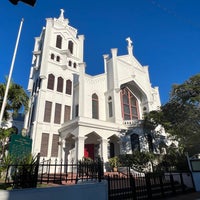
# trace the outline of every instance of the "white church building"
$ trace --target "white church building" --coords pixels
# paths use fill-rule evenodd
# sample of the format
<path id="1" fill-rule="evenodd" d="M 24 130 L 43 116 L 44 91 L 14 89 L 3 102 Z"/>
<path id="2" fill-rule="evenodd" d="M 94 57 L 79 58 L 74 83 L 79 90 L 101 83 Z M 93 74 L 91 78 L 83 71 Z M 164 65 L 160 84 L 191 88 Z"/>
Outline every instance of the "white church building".
<path id="1" fill-rule="evenodd" d="M 30 94 L 29 111 L 25 119 L 25 126 L 27 133 L 33 140 L 32 152 L 35 156 L 38 152 L 43 158 L 55 158 L 76 161 L 85 157 L 93 158 L 102 157 L 106 163 L 110 157 L 125 153 L 130 153 L 135 150 L 145 151 L 152 147 L 149 141 L 153 142 L 151 138 L 148 140 L 139 126 L 145 112 L 160 109 L 160 100 L 158 87 L 152 87 L 149 78 L 148 66 L 142 66 L 134 56 L 132 42 L 130 38 L 125 38 L 125 45 L 127 45 L 127 55 L 118 55 L 118 48 L 112 48 L 110 54 L 103 55 L 104 63 L 104 73 L 93 76 L 85 73 L 86 64 L 84 61 L 84 35 L 78 35 L 77 29 L 69 25 L 69 20 L 64 17 L 64 12 L 61 8 L 60 16 L 57 18 L 50 18 L 46 19 L 46 25 L 42 30 L 40 36 L 35 38 L 35 43 L 29 79 L 28 88 Z"/>

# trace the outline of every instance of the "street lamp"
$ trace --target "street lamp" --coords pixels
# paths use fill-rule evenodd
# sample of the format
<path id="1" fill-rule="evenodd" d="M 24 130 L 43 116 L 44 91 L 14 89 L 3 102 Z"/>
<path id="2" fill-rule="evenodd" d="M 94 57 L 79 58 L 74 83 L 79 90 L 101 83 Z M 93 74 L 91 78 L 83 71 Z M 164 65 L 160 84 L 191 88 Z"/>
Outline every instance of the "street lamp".
<path id="1" fill-rule="evenodd" d="M 36 1 L 37 0 L 9 0 L 12 4 L 17 5 L 19 1 L 21 1 L 29 5 L 34 6 L 34 5 Z"/>

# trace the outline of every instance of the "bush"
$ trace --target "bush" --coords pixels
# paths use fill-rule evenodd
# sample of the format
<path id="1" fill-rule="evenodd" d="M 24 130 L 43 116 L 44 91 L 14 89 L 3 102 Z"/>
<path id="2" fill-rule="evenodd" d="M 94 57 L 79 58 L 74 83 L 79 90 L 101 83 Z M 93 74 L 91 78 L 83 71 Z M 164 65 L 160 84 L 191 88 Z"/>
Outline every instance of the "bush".
<path id="1" fill-rule="evenodd" d="M 121 165 L 122 166 L 129 167 L 133 169 L 141 172 L 145 171 L 151 161 L 152 162 L 154 159 L 154 155 L 152 153 L 148 152 L 143 152 L 135 151 L 131 154 L 120 155 L 119 157 L 119 161 Z"/>
<path id="2" fill-rule="evenodd" d="M 116 156 L 109 159 L 109 164 L 112 169 L 115 168 L 119 167 L 120 165 L 119 157 Z"/>

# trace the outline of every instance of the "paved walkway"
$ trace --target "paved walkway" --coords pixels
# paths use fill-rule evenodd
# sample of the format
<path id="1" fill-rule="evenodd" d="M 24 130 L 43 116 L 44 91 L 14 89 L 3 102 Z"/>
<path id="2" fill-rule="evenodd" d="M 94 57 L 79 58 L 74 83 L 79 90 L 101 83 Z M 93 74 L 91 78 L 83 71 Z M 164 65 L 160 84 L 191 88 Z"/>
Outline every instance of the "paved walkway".
<path id="1" fill-rule="evenodd" d="M 175 197 L 168 198 L 167 200 L 200 200 L 200 192 L 193 192 L 195 193 L 191 193 L 183 195 L 179 195 Z"/>

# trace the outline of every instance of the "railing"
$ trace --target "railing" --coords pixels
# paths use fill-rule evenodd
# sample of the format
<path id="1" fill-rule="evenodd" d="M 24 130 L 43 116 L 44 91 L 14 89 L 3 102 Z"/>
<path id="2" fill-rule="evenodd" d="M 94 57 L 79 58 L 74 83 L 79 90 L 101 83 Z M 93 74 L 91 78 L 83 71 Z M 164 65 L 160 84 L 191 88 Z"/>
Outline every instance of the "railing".
<path id="1" fill-rule="evenodd" d="M 142 200 L 154 199 L 165 198 L 169 196 L 172 196 L 188 192 L 193 192 L 194 188 L 193 184 L 189 185 L 188 184 L 188 178 L 189 180 L 192 184 L 192 178 L 190 174 L 185 178 L 183 173 L 178 173 L 174 174 L 170 173 L 167 174 L 163 173 L 153 173 L 149 174 L 142 175 L 138 174 L 130 174 L 126 176 L 120 174 L 112 176 L 113 175 L 105 177 L 108 181 L 109 200 L 120 199 L 144 199 Z"/>
<path id="2" fill-rule="evenodd" d="M 46 161 L 44 159 L 41 163 L 37 163 L 30 165 L 23 165 L 17 164 L 8 166 L 6 175 L 5 182 L 11 184 L 15 188 L 22 188 L 35 187 L 39 184 L 47 184 L 51 183 L 56 184 L 75 184 L 79 181 L 95 180 L 100 182 L 103 177 L 103 163 L 101 160 L 95 161 L 78 161 L 78 163 L 71 162 L 71 163 L 56 160 L 52 161 L 51 159 Z"/>
<path id="3" fill-rule="evenodd" d="M 123 124 L 124 122 L 124 126 L 125 125 L 128 127 L 136 127 L 141 124 L 142 120 L 138 120 L 136 119 L 134 120 L 124 120 Z"/>

